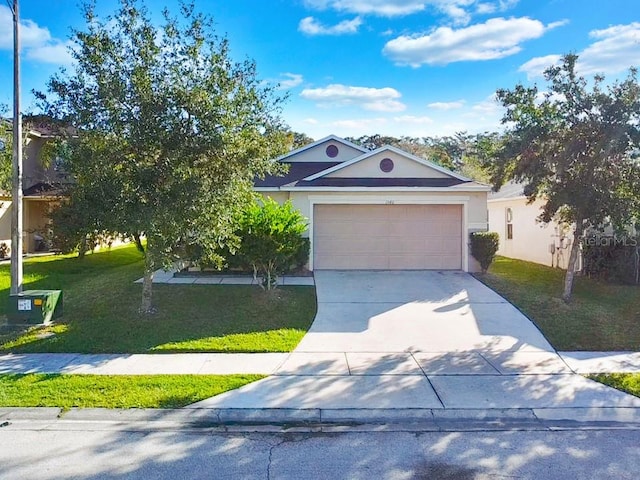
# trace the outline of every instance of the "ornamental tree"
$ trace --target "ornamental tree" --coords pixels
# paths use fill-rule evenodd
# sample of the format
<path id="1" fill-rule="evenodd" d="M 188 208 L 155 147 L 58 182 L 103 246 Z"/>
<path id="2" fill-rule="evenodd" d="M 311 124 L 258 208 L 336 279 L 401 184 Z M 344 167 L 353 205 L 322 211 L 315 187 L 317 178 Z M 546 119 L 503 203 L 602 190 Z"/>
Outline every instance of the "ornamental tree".
<path id="1" fill-rule="evenodd" d="M 136 239 L 145 259 L 141 312 L 152 313 L 152 278 L 155 269 L 172 265 L 181 246 L 188 241 L 219 246 L 234 242 L 234 221 L 250 199 L 254 177 L 276 172 L 277 165 L 270 160 L 285 152 L 286 136 L 279 117 L 281 100 L 271 87 L 259 81 L 253 61 L 234 62 L 231 58 L 227 39 L 216 36 L 210 18 L 194 11 L 193 4 L 181 4 L 179 21 L 165 9 L 160 27 L 153 24 L 143 3 L 135 0 L 120 0 L 118 11 L 102 19 L 96 15 L 93 2 L 82 5 L 86 26 L 73 32 L 71 53 L 75 61 L 69 72 L 62 71 L 49 80 L 47 93 L 37 93 L 42 109 L 53 118 L 75 128 L 75 137 L 66 139 L 66 166 L 76 182 L 69 192 L 70 204 L 82 206 L 78 214 L 86 217 L 88 227 L 125 234 Z"/>
<path id="2" fill-rule="evenodd" d="M 632 68 L 624 81 L 607 84 L 603 76 L 598 75 L 589 81 L 577 74 L 578 59 L 577 55 L 565 55 L 560 64 L 546 69 L 545 78 L 549 84 L 544 92 L 535 87 L 528 88 L 518 84 L 513 90 L 503 89 L 497 91 L 497 98 L 507 110 L 502 120 L 506 127 L 504 143 L 496 161 L 492 166 L 493 183 L 496 189 L 506 180 L 512 179 L 525 184 L 525 193 L 531 202 L 539 197 L 545 201 L 539 219 L 547 224 L 556 216 L 574 225 L 573 240 L 564 284 L 563 299 L 569 301 L 572 291 L 576 263 L 584 230 L 610 222 L 617 227 L 629 223 L 637 206 L 637 196 L 640 183 L 640 165 L 638 161 L 638 149 L 640 145 L 640 91 L 636 69 Z"/>

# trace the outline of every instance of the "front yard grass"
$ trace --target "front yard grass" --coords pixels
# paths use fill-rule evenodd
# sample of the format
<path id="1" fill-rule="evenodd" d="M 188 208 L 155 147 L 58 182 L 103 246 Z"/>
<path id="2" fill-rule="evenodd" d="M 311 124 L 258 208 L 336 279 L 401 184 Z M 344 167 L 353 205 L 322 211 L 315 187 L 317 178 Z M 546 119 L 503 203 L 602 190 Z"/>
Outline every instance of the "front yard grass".
<path id="1" fill-rule="evenodd" d="M 64 316 L 54 325 L 20 334 L 10 334 L 0 337 L 0 352 L 145 353 L 156 352 L 284 352 L 292 350 L 304 335 L 312 322 L 316 311 L 315 291 L 313 287 L 282 287 L 271 294 L 263 292 L 256 286 L 232 285 L 154 285 L 154 301 L 159 310 L 158 314 L 146 317 L 137 313 L 141 296 L 141 285 L 132 283 L 143 275 L 142 257 L 132 245 L 88 255 L 84 260 L 67 256 L 54 256 L 31 259 L 25 262 L 24 289 L 62 289 L 64 297 Z M 0 315 L 6 312 L 10 277 L 8 264 L 0 265 Z"/>
<path id="2" fill-rule="evenodd" d="M 239 387 L 265 377 L 260 375 L 162 375 L 128 376 L 74 375 L 44 374 L 27 374 L 25 375 L 0 375 L 0 407 L 59 407 L 65 409 L 74 407 L 89 408 L 178 408 Z"/>
<path id="3" fill-rule="evenodd" d="M 599 382 L 638 397 L 640 397 L 640 373 L 616 373 L 612 374 L 604 374 L 590 375 L 587 377 Z"/>
<path id="4" fill-rule="evenodd" d="M 566 305 L 561 299 L 564 276 L 564 271 L 538 264 L 498 256 L 486 275 L 476 275 L 479 279 L 511 302 L 530 318 L 540 329 L 549 341 L 557 350 L 566 351 L 576 350 L 597 351 L 609 351 L 640 350 L 640 287 L 608 284 L 588 278 L 576 277 L 572 301 Z"/>

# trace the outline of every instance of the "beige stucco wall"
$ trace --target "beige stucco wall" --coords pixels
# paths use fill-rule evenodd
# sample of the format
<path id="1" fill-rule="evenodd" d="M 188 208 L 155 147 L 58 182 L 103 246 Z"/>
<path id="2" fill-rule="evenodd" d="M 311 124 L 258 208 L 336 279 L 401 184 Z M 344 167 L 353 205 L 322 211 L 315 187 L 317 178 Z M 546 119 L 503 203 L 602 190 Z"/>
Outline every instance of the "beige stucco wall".
<path id="1" fill-rule="evenodd" d="M 555 267 L 558 260 L 560 268 L 566 268 L 569 256 L 569 248 L 559 249 L 553 259 L 550 250 L 550 244 L 560 245 L 560 239 L 559 235 L 562 231 L 562 227 L 556 222 L 545 224 L 537 221 L 544 201 L 538 200 L 528 205 L 525 197 L 515 199 L 497 200 L 488 202 L 489 220 L 489 230 L 497 232 L 500 236 L 500 247 L 498 254 L 504 256 L 552 266 L 552 261 Z M 507 239 L 507 207 L 512 209 L 513 240 Z M 564 245 L 569 247 L 570 243 L 565 240 Z"/>
<path id="2" fill-rule="evenodd" d="M 453 191 L 439 192 L 410 191 L 400 192 L 327 192 L 315 191 L 313 192 L 263 192 L 263 196 L 269 196 L 279 202 L 283 202 L 290 198 L 293 205 L 309 220 L 310 228 L 313 220 L 312 205 L 318 203 L 348 204 L 353 203 L 376 204 L 392 204 L 451 203 L 464 205 L 466 212 L 466 233 L 463 226 L 463 237 L 468 246 L 468 239 L 470 232 L 486 230 L 488 225 L 487 212 L 486 192 L 457 192 Z M 480 271 L 479 263 L 467 252 L 468 264 L 468 271 Z M 310 237 L 310 229 L 304 235 Z"/>
<path id="3" fill-rule="evenodd" d="M 35 243 L 34 234 L 37 232 L 46 233 L 47 227 L 49 223 L 48 214 L 52 202 L 45 200 L 25 200 L 23 204 L 23 252 L 27 253 L 31 253 L 35 251 Z M 11 200 L 0 200 L 0 243 L 5 242 L 10 246 L 11 244 Z"/>
<path id="4" fill-rule="evenodd" d="M 280 204 L 281 204 L 285 203 L 287 199 L 288 201 L 289 196 L 288 192 L 281 192 L 276 191 L 272 192 L 263 192 L 262 195 L 266 198 L 271 198 Z"/>
<path id="5" fill-rule="evenodd" d="M 327 175 L 325 177 L 354 178 L 448 178 L 449 176 L 439 171 L 397 154 L 394 152 L 388 151 L 378 153 L 354 164 L 341 169 Z M 388 173 L 383 172 L 379 167 L 380 161 L 385 158 L 390 158 L 394 163 L 394 167 L 392 171 Z"/>
<path id="6" fill-rule="evenodd" d="M 49 220 L 48 215 L 50 206 L 50 202 L 46 201 L 39 201 L 29 200 L 24 202 L 24 240 L 24 249 L 28 252 L 34 252 L 36 247 L 34 235 L 37 233 L 46 238 L 48 231 Z"/>
<path id="7" fill-rule="evenodd" d="M 363 152 L 350 146 L 331 140 L 327 140 L 327 141 L 296 154 L 286 157 L 286 162 L 340 162 L 352 159 L 363 154 Z M 335 145 L 338 149 L 338 156 L 331 158 L 326 153 L 326 148 L 330 145 Z"/>
<path id="8" fill-rule="evenodd" d="M 11 244 L 11 207 L 12 203 L 11 200 L 0 200 L 0 243 L 5 242 L 9 247 Z"/>

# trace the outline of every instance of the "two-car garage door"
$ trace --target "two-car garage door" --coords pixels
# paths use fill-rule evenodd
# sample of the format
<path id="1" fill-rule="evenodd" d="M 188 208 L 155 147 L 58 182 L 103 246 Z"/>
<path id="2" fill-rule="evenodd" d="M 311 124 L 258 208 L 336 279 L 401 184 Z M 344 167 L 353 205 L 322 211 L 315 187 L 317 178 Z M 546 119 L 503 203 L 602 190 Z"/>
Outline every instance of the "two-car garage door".
<path id="1" fill-rule="evenodd" d="M 316 204 L 314 208 L 313 231 L 314 269 L 462 269 L 462 205 L 354 205 Z"/>

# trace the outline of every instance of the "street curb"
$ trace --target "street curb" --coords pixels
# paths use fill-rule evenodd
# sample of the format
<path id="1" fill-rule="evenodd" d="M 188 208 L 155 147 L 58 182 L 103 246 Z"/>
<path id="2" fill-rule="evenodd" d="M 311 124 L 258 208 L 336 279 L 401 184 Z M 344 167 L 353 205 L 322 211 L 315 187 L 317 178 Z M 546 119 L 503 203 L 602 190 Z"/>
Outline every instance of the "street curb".
<path id="1" fill-rule="evenodd" d="M 414 409 L 266 409 L 204 408 L 180 409 L 125 409 L 75 408 L 65 411 L 59 408 L 0 408 L 0 427 L 18 426 L 27 427 L 31 422 L 45 429 L 70 429 L 75 426 L 98 425 L 102 428 L 113 428 L 137 430 L 157 430 L 212 429 L 220 431 L 305 431 L 310 432 L 381 431 L 454 431 L 621 429 L 640 429 L 640 407 L 601 407 L 597 408 L 439 409 L 418 408 Z"/>

